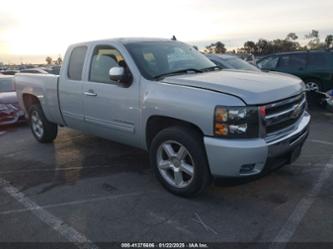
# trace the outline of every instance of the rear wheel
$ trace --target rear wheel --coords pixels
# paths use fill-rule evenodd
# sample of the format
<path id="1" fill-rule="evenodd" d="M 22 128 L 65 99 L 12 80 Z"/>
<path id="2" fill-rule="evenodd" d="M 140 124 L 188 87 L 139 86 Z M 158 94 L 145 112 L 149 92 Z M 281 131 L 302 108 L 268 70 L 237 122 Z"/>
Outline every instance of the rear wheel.
<path id="1" fill-rule="evenodd" d="M 171 127 L 159 132 L 153 140 L 150 149 L 150 156 L 151 164 L 154 168 L 155 174 L 164 187 L 169 191 L 180 196 L 190 197 L 198 194 L 204 190 L 208 185 L 210 181 L 210 175 L 204 147 L 202 141 L 202 137 L 195 129 L 187 129 L 180 127 Z"/>
<path id="2" fill-rule="evenodd" d="M 58 131 L 57 125 L 48 121 L 45 116 L 42 109 L 38 103 L 37 105 L 33 105 L 30 109 L 29 113 L 29 117 L 31 130 L 34 136 L 39 142 L 44 143 L 49 143 L 51 142 L 56 138 L 57 134 L 57 129 Z"/>

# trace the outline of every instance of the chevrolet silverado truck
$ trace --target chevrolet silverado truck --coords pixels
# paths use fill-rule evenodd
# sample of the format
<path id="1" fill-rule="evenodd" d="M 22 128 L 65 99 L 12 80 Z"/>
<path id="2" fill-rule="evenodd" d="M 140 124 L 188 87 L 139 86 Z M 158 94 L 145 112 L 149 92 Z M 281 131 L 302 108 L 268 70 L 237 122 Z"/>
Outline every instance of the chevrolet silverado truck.
<path id="1" fill-rule="evenodd" d="M 52 142 L 56 137 L 59 126 L 65 126 L 88 133 L 149 151 L 150 162 L 156 176 L 165 188 L 175 194 L 183 196 L 193 196 L 204 190 L 215 177 L 246 177 L 260 174 L 269 168 L 290 163 L 299 156 L 302 146 L 308 134 L 310 116 L 306 110 L 305 86 L 302 80 L 294 76 L 282 75 L 275 73 L 221 69 L 199 52 L 183 42 L 162 39 L 120 38 L 115 39 L 87 42 L 72 45 L 67 50 L 59 76 L 48 74 L 17 74 L 15 78 L 19 102 L 31 124 L 32 133 L 39 142 L 44 143 Z"/>

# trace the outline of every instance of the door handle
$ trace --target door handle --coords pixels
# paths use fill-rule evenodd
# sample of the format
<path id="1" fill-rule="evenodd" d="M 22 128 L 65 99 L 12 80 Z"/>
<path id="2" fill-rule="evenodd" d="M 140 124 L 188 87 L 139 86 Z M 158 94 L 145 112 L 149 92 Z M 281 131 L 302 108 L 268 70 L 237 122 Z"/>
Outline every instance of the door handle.
<path id="1" fill-rule="evenodd" d="M 89 90 L 85 92 L 84 91 L 84 95 L 89 96 L 97 96 L 97 93 L 96 93 L 91 89 Z"/>

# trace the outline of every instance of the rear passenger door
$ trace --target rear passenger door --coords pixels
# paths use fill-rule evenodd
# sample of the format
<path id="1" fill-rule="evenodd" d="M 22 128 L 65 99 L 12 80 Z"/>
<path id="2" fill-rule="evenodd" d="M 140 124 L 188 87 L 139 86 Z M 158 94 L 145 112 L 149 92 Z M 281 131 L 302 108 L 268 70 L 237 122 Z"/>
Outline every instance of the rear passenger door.
<path id="1" fill-rule="evenodd" d="M 137 130 L 139 122 L 139 84 L 138 79 L 133 76 L 132 72 L 120 50 L 111 45 L 97 45 L 92 47 L 90 56 L 88 73 L 87 78 L 84 83 L 83 89 L 85 116 L 85 122 L 90 133 L 119 142 L 135 145 L 138 143 L 137 135 Z M 117 82 L 112 81 L 109 76 L 109 70 L 113 67 L 124 67 L 132 77 L 131 82 L 127 85 L 121 85 Z"/>
<path id="2" fill-rule="evenodd" d="M 59 83 L 59 98 L 60 106 L 66 125 L 72 128 L 83 130 L 85 130 L 84 121 L 83 96 L 83 86 L 82 79 L 84 66 L 86 58 L 87 50 L 87 46 L 77 46 L 69 50 L 70 56 L 63 66 L 64 71 L 61 73 Z"/>
<path id="3" fill-rule="evenodd" d="M 317 80 L 320 84 L 321 82 L 321 90 L 325 91 L 331 89 L 332 89 L 333 85 L 332 79 L 333 71 L 330 67 L 330 64 L 333 64 L 333 59 L 331 62 L 330 59 L 330 52 L 309 52 L 308 57 L 307 74 L 307 78 Z"/>
<path id="4" fill-rule="evenodd" d="M 302 78 L 306 75 L 306 53 L 301 53 L 299 54 L 290 54 L 280 55 L 279 60 L 277 67 L 277 71 L 283 72 L 295 75 Z"/>

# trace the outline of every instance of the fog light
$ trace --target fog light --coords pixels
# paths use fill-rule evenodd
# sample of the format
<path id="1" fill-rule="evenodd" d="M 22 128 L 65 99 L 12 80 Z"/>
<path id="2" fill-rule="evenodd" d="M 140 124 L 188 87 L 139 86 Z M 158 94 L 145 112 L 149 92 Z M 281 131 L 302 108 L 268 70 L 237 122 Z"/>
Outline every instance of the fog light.
<path id="1" fill-rule="evenodd" d="M 243 165 L 242 165 L 240 170 L 240 174 L 244 174 L 249 173 L 252 171 L 253 171 L 253 170 L 255 166 L 255 164 L 245 164 Z"/>

